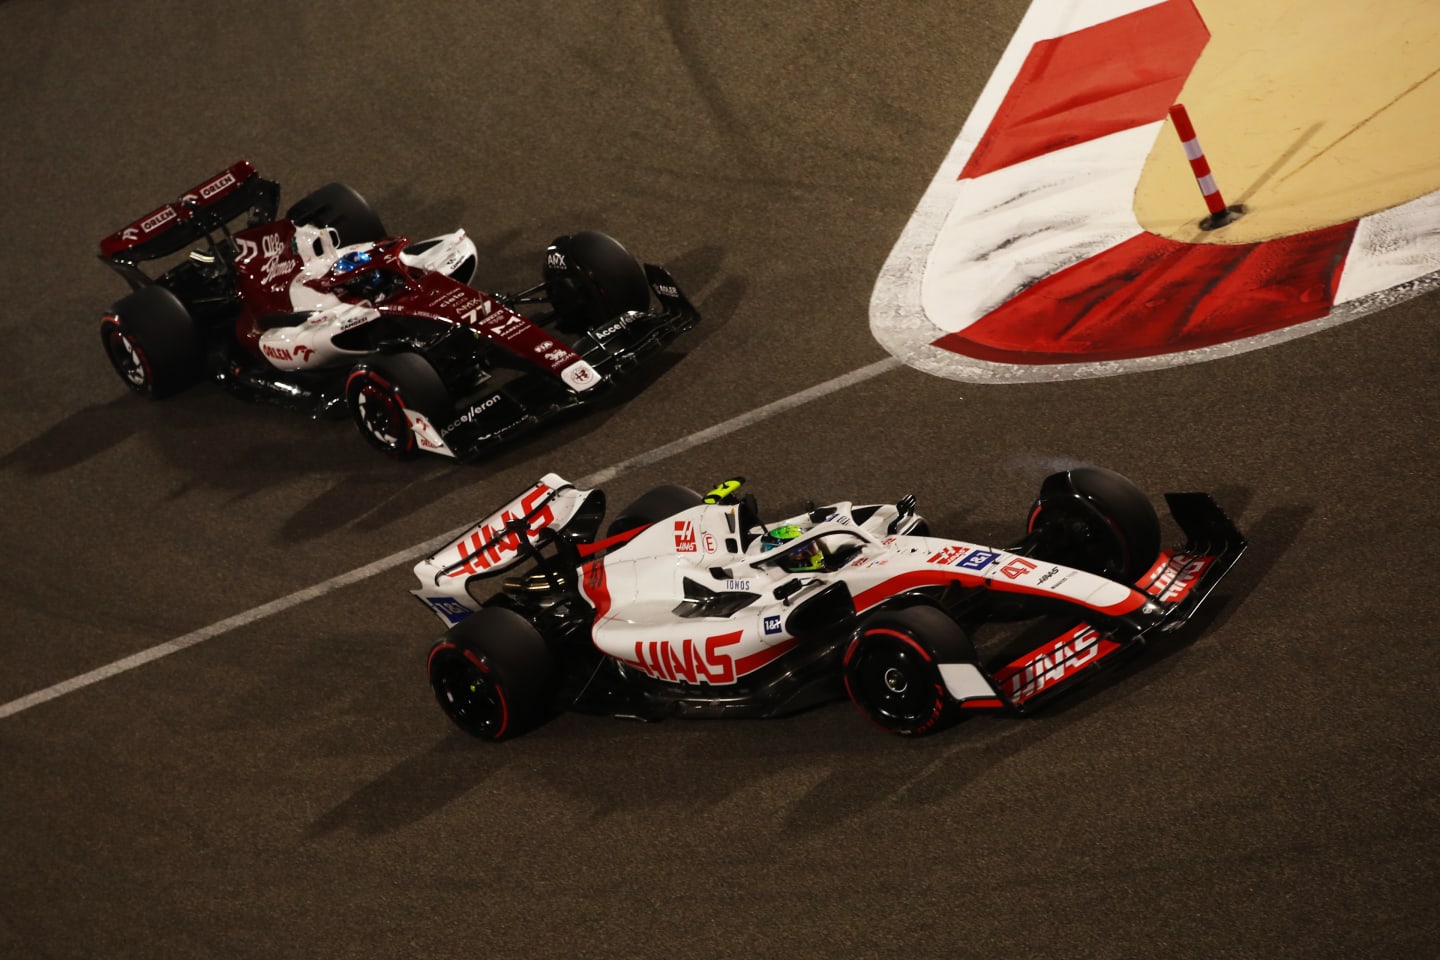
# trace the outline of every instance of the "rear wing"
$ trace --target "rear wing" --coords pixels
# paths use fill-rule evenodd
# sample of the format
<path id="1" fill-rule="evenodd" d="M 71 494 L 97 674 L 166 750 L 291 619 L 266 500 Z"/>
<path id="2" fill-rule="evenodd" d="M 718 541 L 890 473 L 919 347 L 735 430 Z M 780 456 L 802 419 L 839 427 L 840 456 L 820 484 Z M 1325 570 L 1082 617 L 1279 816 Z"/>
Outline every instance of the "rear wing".
<path id="1" fill-rule="evenodd" d="M 252 223 L 267 222 L 275 218 L 279 199 L 279 184 L 259 176 L 252 164 L 243 160 L 197 184 L 174 201 L 148 213 L 100 241 L 100 259 L 118 270 L 134 286 L 144 285 L 145 279 L 135 266 L 139 262 L 167 256 L 197 242 L 242 214 L 249 212 Z"/>
<path id="2" fill-rule="evenodd" d="M 460 622 L 481 607 L 469 593 L 468 584 L 473 580 L 491 577 L 534 555 L 535 548 L 531 539 L 545 533 L 558 534 L 573 523 L 578 534 L 591 537 L 604 509 L 603 492 L 578 488 L 551 472 L 499 510 L 487 516 L 413 568 L 420 586 L 410 591 L 448 626 Z"/>

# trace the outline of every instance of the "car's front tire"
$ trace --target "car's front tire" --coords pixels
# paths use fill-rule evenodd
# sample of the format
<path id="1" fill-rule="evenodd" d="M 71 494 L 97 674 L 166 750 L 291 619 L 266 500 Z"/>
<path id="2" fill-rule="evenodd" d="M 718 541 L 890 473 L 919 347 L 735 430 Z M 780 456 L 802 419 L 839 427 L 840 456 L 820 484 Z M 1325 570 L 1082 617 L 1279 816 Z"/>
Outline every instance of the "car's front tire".
<path id="1" fill-rule="evenodd" d="M 630 311 L 645 311 L 650 305 L 650 290 L 643 267 L 618 241 L 607 235 L 592 230 L 555 238 L 547 252 L 544 273 L 547 298 L 563 326 L 574 329 L 601 323 Z"/>
<path id="2" fill-rule="evenodd" d="M 917 606 L 871 616 L 864 622 L 844 654 L 843 676 L 846 693 L 862 714 L 885 731 L 904 736 L 925 736 L 944 728 L 954 716 L 956 706 L 946 690 L 939 668 L 940 655 L 952 656 L 969 646 L 959 625 L 939 609 L 927 606 Z"/>
<path id="3" fill-rule="evenodd" d="M 1159 554 L 1161 537 L 1159 517 L 1147 497 L 1135 484 L 1121 474 L 1098 467 L 1079 467 L 1049 476 L 1042 484 L 1040 496 L 1031 509 L 1026 534 L 1040 537 L 1041 547 L 1033 556 L 1052 562 L 1060 563 L 1126 583 L 1133 583 L 1149 569 Z"/>
<path id="4" fill-rule="evenodd" d="M 423 356 L 412 352 L 376 356 L 355 367 L 347 379 L 345 388 L 346 400 L 356 427 L 372 446 L 393 457 L 407 459 L 419 454 L 421 444 L 406 415 L 407 409 L 424 415 L 437 430 L 448 423 L 453 414 L 453 402 L 440 376 Z"/>

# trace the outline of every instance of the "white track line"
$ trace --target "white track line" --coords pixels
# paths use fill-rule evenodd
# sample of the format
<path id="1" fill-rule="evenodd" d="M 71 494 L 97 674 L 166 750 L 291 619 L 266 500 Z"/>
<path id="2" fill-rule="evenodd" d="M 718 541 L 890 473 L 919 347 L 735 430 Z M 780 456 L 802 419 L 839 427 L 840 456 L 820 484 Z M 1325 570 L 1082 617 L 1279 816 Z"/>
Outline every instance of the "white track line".
<path id="1" fill-rule="evenodd" d="M 6 718 L 268 617 L 433 553 L 470 527 L 469 523 L 455 530 L 298 591 L 9 702 L 0 705 L 0 719 Z M 577 487 L 594 488 L 628 472 L 660 461 L 902 366 L 896 358 L 887 358 L 747 412 L 686 437 L 635 456 L 574 481 Z"/>

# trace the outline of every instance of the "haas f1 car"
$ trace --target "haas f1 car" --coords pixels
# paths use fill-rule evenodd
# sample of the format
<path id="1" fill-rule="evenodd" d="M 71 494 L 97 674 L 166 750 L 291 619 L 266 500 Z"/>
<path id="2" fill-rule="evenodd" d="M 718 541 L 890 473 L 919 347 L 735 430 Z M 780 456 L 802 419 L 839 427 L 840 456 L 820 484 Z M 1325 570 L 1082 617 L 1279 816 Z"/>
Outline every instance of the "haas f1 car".
<path id="1" fill-rule="evenodd" d="M 476 245 L 461 231 L 416 242 L 389 235 L 362 196 L 343 184 L 331 184 L 303 198 L 278 217 L 279 187 L 243 160 L 100 242 L 101 258 L 128 282 L 133 292 L 114 304 L 101 321 L 102 342 L 113 367 L 132 391 L 160 398 L 208 377 L 244 396 L 297 407 L 316 415 L 347 412 L 371 444 L 400 458 L 423 451 L 467 459 L 563 411 L 588 403 L 699 320 L 695 309 L 664 268 L 638 263 L 619 243 L 602 233 L 582 232 L 557 238 L 545 253 L 542 283 L 515 294 L 485 293 L 468 286 L 477 266 Z M 177 262 L 152 281 L 139 264 L 164 257 Z"/>
<path id="2" fill-rule="evenodd" d="M 910 495 L 892 504 L 834 503 L 765 526 L 750 495 L 737 496 L 740 479 L 727 481 L 704 497 L 679 485 L 656 488 L 629 506 L 598 536 L 606 505 L 603 491 L 578 489 L 553 473 L 414 568 L 421 585 L 412 591 L 449 628 L 428 654 L 429 679 L 440 706 L 459 727 L 483 740 L 517 735 L 564 709 L 656 720 L 670 716 L 774 717 L 847 697 L 877 726 L 901 735 L 929 734 L 968 714 L 999 711 L 1022 715 L 1187 622 L 1244 551 L 1246 541 L 1209 495 L 1167 493 L 1168 508 L 1186 538 L 1179 548 L 1163 548 L 1159 517 L 1147 497 L 1123 476 L 1086 466 L 1046 478 L 1019 540 L 1003 549 L 931 536 Z M 974 636 L 982 627 L 1031 619 L 997 656 L 980 656 Z M 500 589 L 482 604 L 472 592 L 483 578 L 505 575 Z"/>

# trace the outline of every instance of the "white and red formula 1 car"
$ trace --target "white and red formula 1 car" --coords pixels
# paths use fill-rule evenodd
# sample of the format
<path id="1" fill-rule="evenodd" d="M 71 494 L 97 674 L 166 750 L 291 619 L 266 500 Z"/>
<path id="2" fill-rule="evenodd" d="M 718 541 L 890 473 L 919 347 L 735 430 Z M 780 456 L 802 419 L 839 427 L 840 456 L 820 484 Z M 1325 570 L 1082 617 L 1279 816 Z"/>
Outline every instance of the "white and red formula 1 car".
<path id="1" fill-rule="evenodd" d="M 480 738 L 499 740 L 525 731 L 561 709 L 652 719 L 674 716 L 776 717 L 847 696 L 877 725 L 899 734 L 928 734 L 971 712 L 1025 712 L 1095 674 L 1157 634 L 1182 627 L 1243 552 L 1246 541 L 1210 496 L 1200 493 L 1166 494 L 1169 510 L 1187 539 L 1182 547 L 1162 550 L 1160 519 L 1147 497 L 1122 475 L 1084 466 L 1045 479 L 1020 540 L 1003 549 L 931 536 L 911 496 L 892 504 L 834 503 L 766 526 L 760 522 L 753 496 L 736 496 L 741 480 L 728 481 L 704 497 L 682 486 L 657 487 L 620 513 L 603 538 L 597 536 L 606 507 L 603 491 L 578 489 L 553 473 L 414 568 L 421 585 L 412 592 L 450 628 L 429 652 L 428 675 L 440 705 L 457 725 Z M 971 634 L 985 625 L 1033 619 L 1045 632 L 1025 631 L 995 657 L 980 657 Z M 470 592 L 480 580 L 506 572 L 501 591 L 482 603 Z"/>
<path id="2" fill-rule="evenodd" d="M 278 216 L 280 187 L 242 160 L 101 241 L 101 256 L 133 289 L 102 316 L 100 338 L 113 367 L 130 390 L 152 399 L 173 394 L 207 377 L 245 398 L 297 408 L 314 416 L 348 414 L 371 445 L 400 458 L 424 452 L 471 460 L 567 411 L 595 403 L 621 381 L 635 380 L 644 362 L 697 322 L 700 315 L 662 266 L 637 262 L 616 240 L 593 230 L 557 237 L 544 252 L 542 282 L 516 293 L 489 293 L 471 286 L 479 254 L 463 230 L 415 242 L 389 233 L 364 198 L 344 184 L 334 183 L 308 194 Z M 140 267 L 145 262 L 177 260 L 154 279 Z"/>

